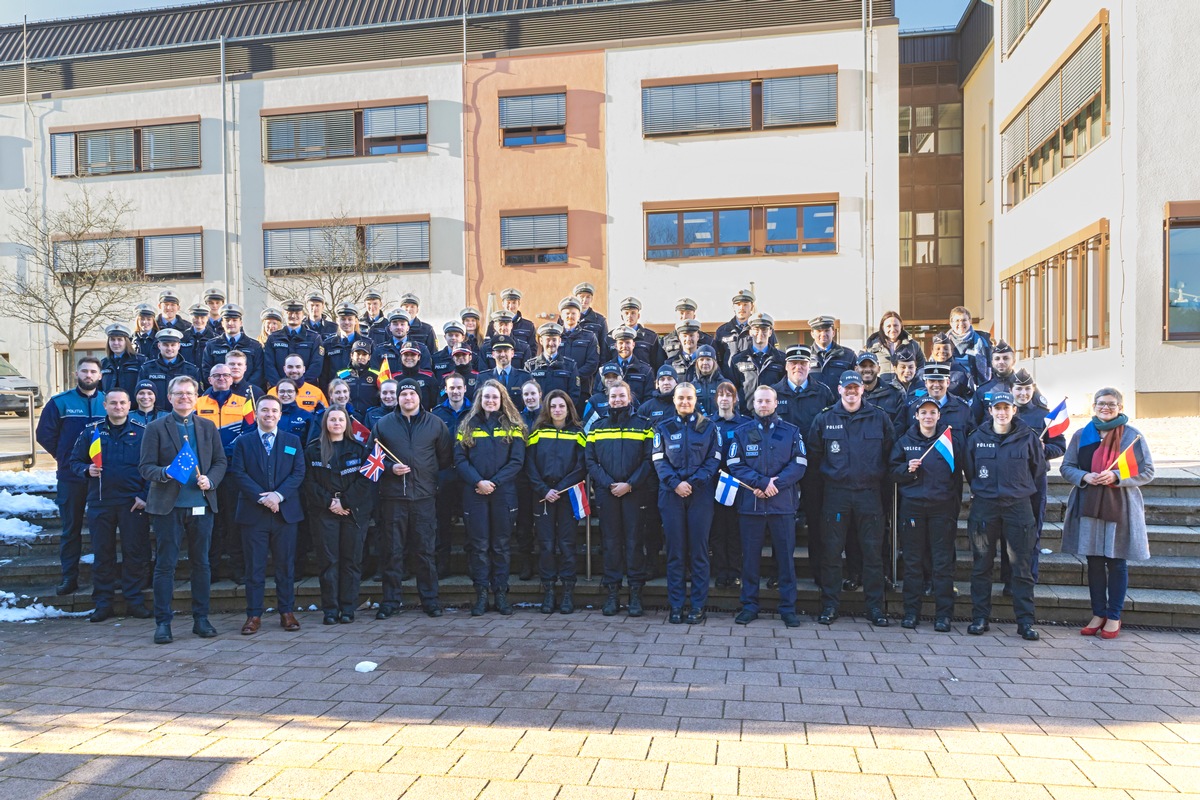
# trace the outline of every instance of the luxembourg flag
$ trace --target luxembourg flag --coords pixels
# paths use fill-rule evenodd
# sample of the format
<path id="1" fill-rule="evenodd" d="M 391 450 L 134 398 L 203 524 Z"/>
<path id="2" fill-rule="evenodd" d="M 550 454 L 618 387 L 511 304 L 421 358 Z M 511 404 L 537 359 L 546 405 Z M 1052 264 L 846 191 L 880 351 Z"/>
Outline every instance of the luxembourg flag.
<path id="1" fill-rule="evenodd" d="M 566 490 L 575 519 L 579 520 L 590 516 L 591 512 L 587 494 L 585 482 L 581 481 Z"/>
<path id="2" fill-rule="evenodd" d="M 734 505 L 740 482 L 728 473 L 722 470 L 719 474 L 715 492 L 715 500 L 725 506 L 732 506 Z"/>
<path id="3" fill-rule="evenodd" d="M 935 442 L 933 447 L 947 462 L 952 472 L 955 468 L 955 462 L 953 450 L 952 428 L 948 426 Z"/>
<path id="4" fill-rule="evenodd" d="M 1065 433 L 1069 426 L 1069 417 L 1067 409 L 1067 398 L 1064 398 L 1057 406 L 1046 415 L 1045 420 L 1045 434 L 1047 439 L 1056 437 Z"/>

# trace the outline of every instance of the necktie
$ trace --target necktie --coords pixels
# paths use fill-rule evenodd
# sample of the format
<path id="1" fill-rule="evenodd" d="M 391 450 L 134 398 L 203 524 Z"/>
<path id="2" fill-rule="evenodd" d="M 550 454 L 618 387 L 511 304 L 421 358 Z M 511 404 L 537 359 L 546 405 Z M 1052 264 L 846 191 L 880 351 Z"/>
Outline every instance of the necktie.
<path id="1" fill-rule="evenodd" d="M 502 385 L 507 389 L 509 384 L 508 370 L 504 370 L 501 374 L 501 379 Z"/>
<path id="2" fill-rule="evenodd" d="M 274 432 L 268 432 L 263 434 L 263 443 L 268 457 L 271 453 L 275 436 Z"/>

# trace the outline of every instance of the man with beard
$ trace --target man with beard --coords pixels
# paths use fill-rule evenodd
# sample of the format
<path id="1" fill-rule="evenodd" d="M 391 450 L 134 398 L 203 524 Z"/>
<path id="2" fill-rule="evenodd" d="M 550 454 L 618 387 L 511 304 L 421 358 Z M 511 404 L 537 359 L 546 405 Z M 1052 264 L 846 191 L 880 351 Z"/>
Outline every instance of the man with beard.
<path id="1" fill-rule="evenodd" d="M 712 344 L 713 340 L 711 336 L 702 332 L 700 324 L 697 320 L 698 302 L 691 298 L 683 297 L 678 300 L 675 307 L 678 318 L 673 331 L 660 337 L 659 341 L 663 363 L 670 363 L 685 350 L 682 343 L 681 326 L 685 323 L 693 323 L 695 327 L 687 326 L 683 329 L 695 332 L 697 340 L 687 352 L 693 353 L 700 344 Z M 676 368 L 681 376 L 686 373 L 686 364 L 684 369 Z"/>
<path id="2" fill-rule="evenodd" d="M 818 316 L 809 321 L 813 339 L 812 356 L 814 377 L 823 383 L 833 392 L 837 391 L 841 375 L 846 371 L 854 369 L 856 358 L 853 351 L 837 343 L 834 337 L 835 318 L 831 316 Z"/>
<path id="3" fill-rule="evenodd" d="M 972 417 L 975 426 L 981 425 L 984 421 L 987 410 L 991 403 L 992 395 L 998 392 L 1011 393 L 1015 382 L 1015 354 L 1010 346 L 1004 339 L 996 341 L 991 354 L 991 379 L 978 386 L 971 403 Z"/>
<path id="4" fill-rule="evenodd" d="M 197 366 L 185 360 L 179 353 L 183 335 L 173 328 L 161 328 L 156 335 L 159 352 L 159 356 L 143 364 L 139 372 L 139 381 L 149 381 L 155 385 L 157 408 L 164 411 L 169 409 L 167 388 L 170 381 L 179 376 L 187 376 L 200 383 L 200 374 Z"/>
<path id="5" fill-rule="evenodd" d="M 701 337 L 707 336 L 700 331 L 700 323 L 693 319 L 685 319 L 676 323 L 674 331 L 661 339 L 664 355 L 669 354 L 664 362 L 674 368 L 679 376 L 684 379 L 693 374 L 695 361 L 698 356 L 698 350 L 701 345 Z"/>

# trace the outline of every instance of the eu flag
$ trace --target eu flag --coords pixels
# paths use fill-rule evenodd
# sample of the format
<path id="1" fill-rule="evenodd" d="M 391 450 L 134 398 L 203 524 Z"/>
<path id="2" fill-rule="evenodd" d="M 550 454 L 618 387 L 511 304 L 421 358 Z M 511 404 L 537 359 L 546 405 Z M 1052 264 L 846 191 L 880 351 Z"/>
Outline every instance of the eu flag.
<path id="1" fill-rule="evenodd" d="M 165 471 L 168 476 L 182 484 L 187 484 L 194 474 L 198 467 L 197 457 L 189 441 L 185 438 L 183 445 L 175 458 Z"/>

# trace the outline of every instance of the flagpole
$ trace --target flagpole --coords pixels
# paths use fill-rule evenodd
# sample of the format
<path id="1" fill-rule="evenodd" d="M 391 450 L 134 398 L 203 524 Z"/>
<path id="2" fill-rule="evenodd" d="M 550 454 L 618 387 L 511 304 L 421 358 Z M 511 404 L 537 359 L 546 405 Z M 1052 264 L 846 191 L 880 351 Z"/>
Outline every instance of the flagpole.
<path id="1" fill-rule="evenodd" d="M 586 558 L 586 577 L 588 581 L 592 581 L 592 561 L 591 532 L 592 524 L 589 502 L 588 506 L 589 512 L 586 516 L 585 538 Z M 585 494 L 590 493 L 591 485 L 590 475 L 585 482 Z"/>
<path id="2" fill-rule="evenodd" d="M 1105 471 L 1106 472 L 1113 470 L 1117 463 L 1125 452 L 1132 449 L 1135 444 L 1142 438 L 1142 434 L 1138 434 L 1129 446 L 1120 451 L 1114 460 Z"/>

